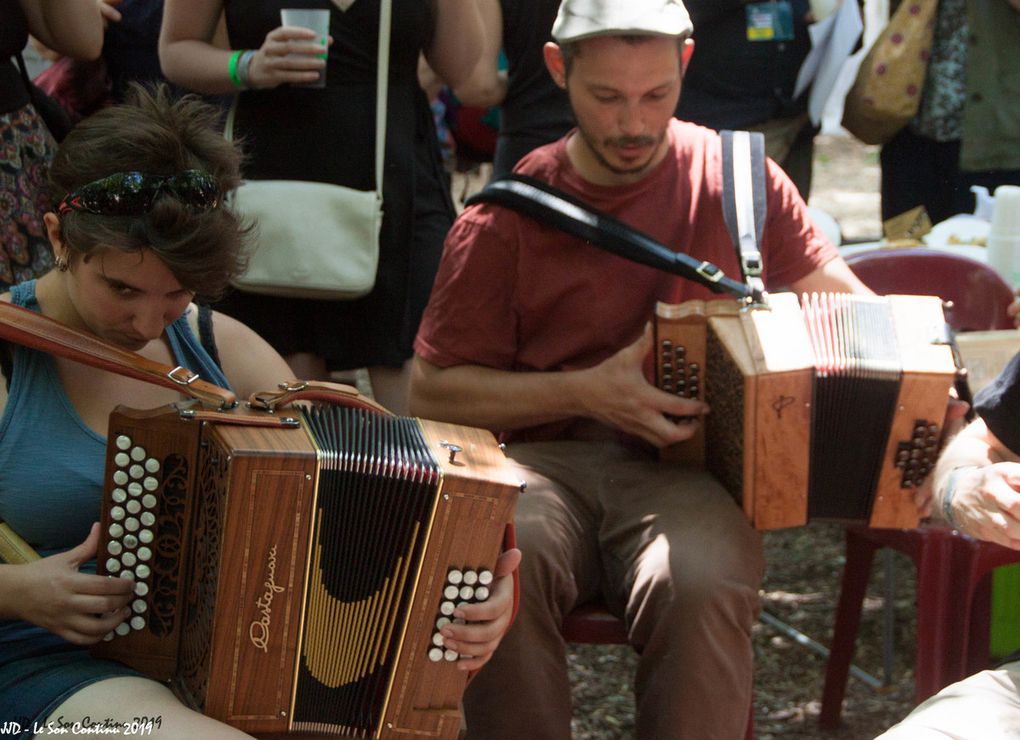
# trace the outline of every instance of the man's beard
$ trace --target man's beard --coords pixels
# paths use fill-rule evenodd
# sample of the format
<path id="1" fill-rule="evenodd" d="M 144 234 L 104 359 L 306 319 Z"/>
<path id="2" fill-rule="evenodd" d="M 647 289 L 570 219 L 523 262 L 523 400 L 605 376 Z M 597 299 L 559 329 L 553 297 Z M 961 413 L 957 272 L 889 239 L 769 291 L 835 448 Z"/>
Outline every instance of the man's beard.
<path id="1" fill-rule="evenodd" d="M 625 136 L 604 139 L 602 143 L 607 148 L 651 145 L 652 147 L 646 161 L 636 167 L 626 168 L 617 167 L 609 162 L 595 144 L 595 139 L 579 124 L 578 131 L 589 150 L 600 165 L 612 173 L 618 175 L 630 175 L 639 174 L 647 169 L 655 156 L 657 146 L 666 138 L 666 130 L 657 137 L 649 136 Z"/>

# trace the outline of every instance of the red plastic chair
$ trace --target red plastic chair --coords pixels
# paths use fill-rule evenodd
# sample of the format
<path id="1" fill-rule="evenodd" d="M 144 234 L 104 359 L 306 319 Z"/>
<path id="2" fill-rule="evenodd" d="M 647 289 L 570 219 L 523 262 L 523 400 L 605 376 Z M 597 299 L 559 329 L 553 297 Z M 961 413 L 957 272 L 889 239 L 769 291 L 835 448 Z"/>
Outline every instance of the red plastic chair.
<path id="1" fill-rule="evenodd" d="M 869 575 L 875 551 L 886 546 L 909 555 L 917 567 L 917 654 L 915 660 L 915 700 L 920 701 L 987 664 L 990 614 L 990 572 L 997 566 L 1020 561 L 1020 552 L 941 529 L 884 530 L 852 525 L 846 529 L 846 561 L 827 665 L 819 724 L 828 730 L 838 725 Z M 947 302 L 947 321 L 958 331 L 1012 328 L 1006 309 L 1014 297 L 1011 287 L 990 267 L 972 259 L 922 248 L 862 252 L 846 260 L 862 281 L 878 293 L 937 295 Z"/>
<path id="2" fill-rule="evenodd" d="M 576 608 L 566 616 L 561 627 L 561 633 L 567 642 L 578 644 L 629 644 L 628 635 L 623 621 L 608 611 L 604 603 L 599 601 L 584 604 Z M 749 708 L 749 721 L 744 740 L 754 740 L 754 710 L 753 702 Z"/>

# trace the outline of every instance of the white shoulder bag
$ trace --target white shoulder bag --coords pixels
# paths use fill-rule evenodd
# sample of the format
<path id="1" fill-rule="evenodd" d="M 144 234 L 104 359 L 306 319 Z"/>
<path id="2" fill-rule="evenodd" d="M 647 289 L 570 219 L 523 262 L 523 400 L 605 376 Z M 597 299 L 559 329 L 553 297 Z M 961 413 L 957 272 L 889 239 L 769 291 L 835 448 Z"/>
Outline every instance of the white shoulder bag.
<path id="1" fill-rule="evenodd" d="M 382 218 L 384 157 L 386 138 L 386 112 L 392 0 L 381 0 L 376 97 L 375 191 L 364 191 L 328 183 L 291 180 L 245 180 L 227 201 L 239 214 L 253 218 L 257 224 L 254 246 L 245 272 L 233 280 L 234 286 L 248 292 L 289 297 L 331 300 L 355 299 L 369 293 L 375 283 L 379 252 L 379 235 Z M 224 135 L 232 139 L 236 100 L 228 116 Z"/>

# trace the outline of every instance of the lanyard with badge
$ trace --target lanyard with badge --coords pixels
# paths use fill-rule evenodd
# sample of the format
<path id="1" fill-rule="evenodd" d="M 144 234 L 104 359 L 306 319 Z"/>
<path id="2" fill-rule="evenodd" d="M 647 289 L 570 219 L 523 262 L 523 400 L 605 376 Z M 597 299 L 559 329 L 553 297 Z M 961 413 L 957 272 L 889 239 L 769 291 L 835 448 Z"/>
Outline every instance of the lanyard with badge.
<path id="1" fill-rule="evenodd" d="M 790 0 L 772 0 L 768 2 L 748 3 L 745 7 L 747 40 L 752 41 L 792 41 L 794 37 L 793 12 Z"/>

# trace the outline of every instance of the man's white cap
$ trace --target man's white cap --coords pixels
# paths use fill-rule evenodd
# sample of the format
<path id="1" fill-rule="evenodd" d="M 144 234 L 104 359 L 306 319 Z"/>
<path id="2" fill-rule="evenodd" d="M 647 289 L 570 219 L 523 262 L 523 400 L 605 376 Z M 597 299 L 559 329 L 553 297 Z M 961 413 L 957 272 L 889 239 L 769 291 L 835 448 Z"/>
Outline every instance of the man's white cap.
<path id="1" fill-rule="evenodd" d="M 560 44 L 602 35 L 658 35 L 685 38 L 691 35 L 693 28 L 688 12 L 680 0 L 563 0 L 552 28 L 552 37 Z"/>

